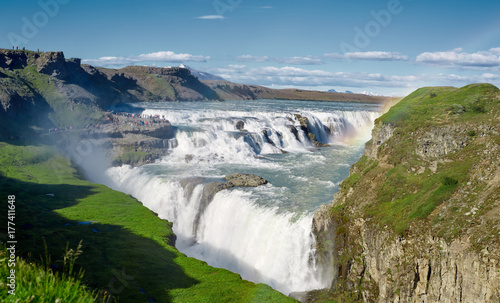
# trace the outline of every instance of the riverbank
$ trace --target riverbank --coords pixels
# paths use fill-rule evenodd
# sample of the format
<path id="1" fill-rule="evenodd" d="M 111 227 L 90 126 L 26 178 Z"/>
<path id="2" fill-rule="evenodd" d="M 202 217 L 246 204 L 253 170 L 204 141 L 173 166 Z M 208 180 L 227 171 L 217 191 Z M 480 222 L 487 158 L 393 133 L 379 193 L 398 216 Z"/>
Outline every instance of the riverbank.
<path id="1" fill-rule="evenodd" d="M 91 183 L 82 179 L 81 174 L 68 159 L 59 155 L 53 147 L 45 146 L 14 145 L 0 142 L 0 163 L 1 183 L 0 192 L 2 196 L 16 195 L 16 234 L 19 247 L 17 253 L 19 257 L 32 264 L 42 264 L 41 259 L 45 254 L 44 241 L 52 261 L 48 270 L 58 272 L 62 270 L 61 262 L 65 247 L 75 248 L 82 239 L 82 253 L 76 261 L 76 268 L 85 270 L 83 281 L 89 288 L 100 290 L 118 301 L 134 302 L 295 302 L 263 284 L 256 284 L 243 280 L 237 275 L 226 270 L 210 267 L 204 262 L 187 257 L 172 246 L 174 238 L 169 221 L 162 220 L 136 200 L 127 195 L 110 189 L 105 186 Z M 2 291 L 3 300 L 19 299 L 29 301 L 30 292 L 24 292 L 26 297 L 6 297 L 7 292 Z M 1 224 L 3 230 L 7 224 Z M 8 233 L 2 232 L 4 238 Z"/>

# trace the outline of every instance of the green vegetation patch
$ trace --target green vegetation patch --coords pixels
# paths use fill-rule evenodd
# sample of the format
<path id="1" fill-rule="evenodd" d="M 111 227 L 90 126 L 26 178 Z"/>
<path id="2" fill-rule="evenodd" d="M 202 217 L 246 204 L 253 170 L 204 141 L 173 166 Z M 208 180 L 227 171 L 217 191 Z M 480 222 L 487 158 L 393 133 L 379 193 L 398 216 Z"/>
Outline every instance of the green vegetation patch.
<path id="1" fill-rule="evenodd" d="M 490 84 L 473 84 L 461 88 L 447 87 L 429 87 L 421 88 L 410 94 L 397 104 L 393 106 L 390 110 L 376 121 L 381 123 L 390 124 L 402 128 L 401 130 L 409 131 L 414 130 L 423 126 L 451 120 L 456 121 L 474 120 L 478 121 L 480 118 L 472 116 L 486 113 L 498 103 L 497 95 L 499 91 L 496 87 Z M 456 116 L 464 116 L 459 119 Z"/>
<path id="2" fill-rule="evenodd" d="M 160 75 L 154 74 L 147 74 L 145 82 L 147 83 L 148 87 L 148 88 L 153 94 L 164 97 L 166 99 L 171 101 L 176 99 L 177 94 L 173 86 Z"/>
<path id="3" fill-rule="evenodd" d="M 394 135 L 378 148 L 378 157 L 385 163 L 380 163 L 364 156 L 352 167 L 350 176 L 340 185 L 345 199 L 343 207 L 339 209 L 332 208 L 332 215 L 342 217 L 343 208 L 352 206 L 364 210 L 362 215 L 374 219 L 382 225 L 391 226 L 397 233 L 404 234 L 412 223 L 419 220 L 427 220 L 444 202 L 449 201 L 454 194 L 474 178 L 471 174 L 474 168 L 480 163 L 484 162 L 484 156 L 492 146 L 485 143 L 491 144 L 498 140 L 498 136 L 489 135 L 488 139 L 478 138 L 485 133 L 479 133 L 478 129 L 491 129 L 491 126 L 480 126 L 486 123 L 496 123 L 499 111 L 499 90 L 495 86 L 487 84 L 473 84 L 461 88 L 443 87 L 419 89 L 402 100 L 376 122 L 392 125 Z M 442 156 L 436 157 L 418 155 L 416 150 L 422 150 L 421 144 L 426 144 L 427 133 L 437 133 L 436 137 L 442 136 L 440 132 L 448 132 L 451 138 L 456 138 L 457 142 L 465 142 L 461 147 Z M 431 224 L 440 224 L 441 228 L 451 226 L 459 230 L 469 224 L 466 220 L 458 221 L 451 217 L 434 217 Z M 476 191 L 470 195 L 480 194 L 477 186 Z"/>
<path id="4" fill-rule="evenodd" d="M 21 258 L 17 257 L 14 263 L 7 262 L 11 253 L 4 247 L 0 252 L 0 274 L 6 280 L 11 274 L 10 270 L 14 268 L 7 265 L 15 263 L 15 291 L 5 286 L 5 281 L 2 281 L 0 287 L 2 291 L 0 294 L 0 301 L 5 302 L 64 302 L 87 303 L 103 301 L 105 297 L 95 291 L 90 291 L 81 281 L 83 273 L 71 274 L 67 272 L 55 272 L 49 269 L 50 264 L 46 264 L 47 267 L 34 263 L 30 263 Z M 8 293 L 7 289 L 13 293 Z"/>
<path id="5" fill-rule="evenodd" d="M 65 292 L 75 292 L 75 297 L 87 298 L 93 294 L 87 288 L 111 296 L 112 300 L 128 302 L 250 302 L 296 302 L 263 284 L 255 284 L 241 279 L 238 275 L 224 269 L 210 267 L 206 263 L 186 256 L 170 245 L 175 238 L 171 223 L 161 219 L 130 196 L 110 189 L 105 186 L 91 183 L 80 179 L 77 170 L 71 166 L 70 161 L 58 155 L 50 146 L 15 146 L 0 142 L 0 196 L 15 195 L 17 255 L 20 259 L 18 268 L 24 276 L 36 278 L 41 275 L 53 275 L 53 281 L 49 282 L 54 291 L 38 293 L 36 302 L 55 302 L 53 297 L 63 298 L 58 288 L 72 289 Z M 83 278 L 67 279 L 63 277 L 65 246 L 76 247 L 82 241 L 81 253 L 75 263 L 75 271 L 84 270 Z M 21 301 L 29 303 L 31 292 L 21 282 L 18 286 Z M 2 240 L 6 240 L 6 216 L 1 218 Z M 51 256 L 50 266 L 43 266 L 47 256 Z M 1 283 L 2 293 L 6 293 L 6 285 Z M 5 209 L 7 199 L 2 199 L 2 204 Z M 60 302 L 74 302 L 69 299 Z"/>
<path id="6" fill-rule="evenodd" d="M 138 151 L 128 151 L 123 154 L 116 157 L 113 161 L 113 165 L 118 166 L 120 166 L 124 164 L 135 165 L 141 163 L 145 163 L 148 158 L 150 155 L 149 153 Z"/>
<path id="7" fill-rule="evenodd" d="M 54 111 L 48 116 L 55 125 L 60 127 L 71 126 L 83 126 L 94 123 L 103 117 L 102 111 L 95 105 L 90 105 L 74 102 L 68 102 L 68 99 L 57 90 L 56 85 L 50 78 L 48 75 L 37 73 L 35 65 L 30 65 L 21 70 L 20 76 L 33 88 L 43 96 L 43 97 Z"/>

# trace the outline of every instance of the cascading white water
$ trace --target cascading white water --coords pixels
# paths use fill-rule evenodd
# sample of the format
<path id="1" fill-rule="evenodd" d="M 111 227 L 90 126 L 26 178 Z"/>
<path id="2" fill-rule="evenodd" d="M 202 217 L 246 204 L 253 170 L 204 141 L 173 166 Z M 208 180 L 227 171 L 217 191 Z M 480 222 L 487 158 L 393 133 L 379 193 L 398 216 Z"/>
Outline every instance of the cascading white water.
<path id="1" fill-rule="evenodd" d="M 362 148 L 359 141 L 355 144 L 347 144 L 345 140 L 357 137 L 364 139 L 378 113 L 378 107 L 357 106 L 342 104 L 288 101 L 258 101 L 242 103 L 237 101 L 224 103 L 148 104 L 143 114 L 164 116 L 177 128 L 169 154 L 159 163 L 136 168 L 126 166 L 108 169 L 107 173 L 112 181 L 108 186 L 133 195 L 161 217 L 174 222 L 174 231 L 178 238 L 176 247 L 188 255 L 204 260 L 211 265 L 225 268 L 241 274 L 243 278 L 256 282 L 265 283 L 286 294 L 294 292 L 328 287 L 333 277 L 326 275 L 315 262 L 315 240 L 311 232 L 313 212 L 322 204 L 329 203 L 339 182 L 346 177 L 348 168 L 361 154 Z M 255 188 L 236 188 L 220 191 L 203 208 L 204 190 L 209 182 L 222 181 L 224 175 L 235 172 L 252 173 L 267 179 L 271 183 Z M 333 144 L 330 148 L 316 149 L 302 129 L 295 113 L 307 118 L 309 130 L 319 142 Z"/>

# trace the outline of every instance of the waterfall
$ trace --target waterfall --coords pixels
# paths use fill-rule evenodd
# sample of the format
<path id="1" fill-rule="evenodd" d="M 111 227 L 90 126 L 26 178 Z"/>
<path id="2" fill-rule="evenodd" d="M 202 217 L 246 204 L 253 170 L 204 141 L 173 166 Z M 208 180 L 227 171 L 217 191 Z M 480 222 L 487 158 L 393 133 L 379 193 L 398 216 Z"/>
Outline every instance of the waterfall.
<path id="1" fill-rule="evenodd" d="M 284 293 L 326 288 L 331 285 L 331 277 L 325 277 L 315 260 L 315 240 L 311 230 L 313 212 L 323 203 L 329 203 L 338 184 L 346 176 L 348 166 L 363 152 L 360 143 L 348 145 L 345 141 L 357 137 L 366 137 L 366 133 L 371 129 L 378 112 L 360 109 L 356 111 L 329 110 L 327 104 L 325 110 L 305 108 L 278 111 L 257 109 L 238 110 L 234 108 L 222 109 L 205 108 L 202 102 L 198 108 L 149 108 L 142 113 L 147 116 L 156 115 L 169 120 L 175 128 L 175 137 L 168 146 L 169 154 L 158 163 L 136 168 L 125 166 L 108 169 L 106 173 L 111 181 L 108 186 L 132 195 L 161 217 L 174 223 L 173 227 L 177 237 L 176 247 L 185 254 L 205 261 L 212 266 L 222 267 L 238 273 L 245 279 L 259 283 L 265 283 Z M 253 173 L 267 179 L 269 184 L 255 188 L 232 188 L 217 192 L 210 201 L 206 201 L 205 188 L 212 182 L 223 182 L 224 175 L 236 172 Z M 306 131 L 312 134 L 322 143 L 333 144 L 332 148 L 317 149 L 308 137 Z M 297 115 L 307 119 L 307 130 L 302 129 Z"/>

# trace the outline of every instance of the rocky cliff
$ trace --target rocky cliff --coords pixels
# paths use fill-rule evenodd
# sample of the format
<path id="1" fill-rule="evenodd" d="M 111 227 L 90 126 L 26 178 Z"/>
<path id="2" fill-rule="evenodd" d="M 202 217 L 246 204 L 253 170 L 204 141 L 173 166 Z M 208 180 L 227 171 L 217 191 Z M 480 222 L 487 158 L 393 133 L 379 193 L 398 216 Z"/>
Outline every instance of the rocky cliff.
<path id="1" fill-rule="evenodd" d="M 193 101 L 222 100 L 214 91 L 190 74 L 189 70 L 181 68 L 128 67 L 120 70 L 97 68 L 87 65 L 81 65 L 80 59 L 65 59 L 63 52 L 43 52 L 0 50 L 0 115 L 13 121 L 23 120 L 31 126 L 46 128 L 85 125 L 99 120 L 103 115 L 103 111 L 112 105 L 123 103 L 165 101 Z"/>
<path id="2" fill-rule="evenodd" d="M 366 145 L 365 154 L 350 170 L 350 175 L 342 184 L 331 205 L 324 206 L 314 215 L 314 226 L 319 260 L 333 278 L 332 289 L 312 292 L 308 296 L 309 301 L 323 302 L 333 298 L 355 301 L 374 302 L 500 302 L 500 93 L 496 87 L 484 83 L 458 88 L 443 87 L 419 89 L 404 99 L 376 121 L 371 140 Z"/>

